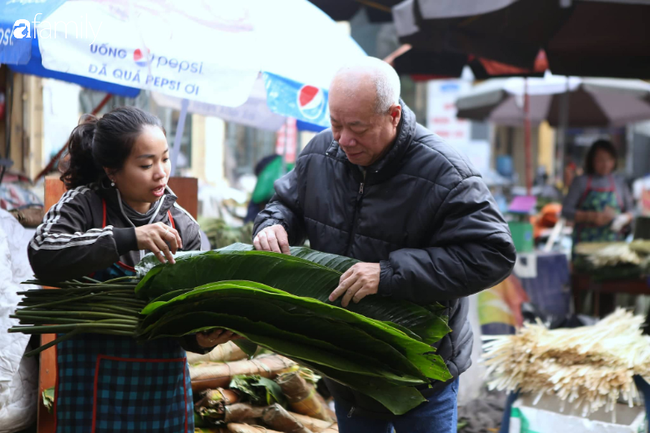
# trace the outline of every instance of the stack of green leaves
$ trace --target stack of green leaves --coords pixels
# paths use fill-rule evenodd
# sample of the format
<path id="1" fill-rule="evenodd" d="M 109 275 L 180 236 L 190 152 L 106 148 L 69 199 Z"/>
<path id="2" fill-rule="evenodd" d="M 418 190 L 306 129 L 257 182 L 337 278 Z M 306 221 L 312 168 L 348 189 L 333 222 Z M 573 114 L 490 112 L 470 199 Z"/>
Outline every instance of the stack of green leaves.
<path id="1" fill-rule="evenodd" d="M 230 226 L 221 218 L 213 218 L 199 217 L 198 222 L 201 228 L 205 233 L 213 249 L 222 248 L 238 242 L 245 242 L 252 238 L 253 230 L 253 223 L 250 222 L 241 226 Z"/>
<path id="2" fill-rule="evenodd" d="M 243 336 L 250 341 L 293 359 L 331 378 L 371 396 L 397 414 L 404 413 L 424 401 L 415 386 L 428 384 L 432 379 L 447 380 L 450 376 L 441 358 L 434 354 L 430 346 L 404 332 L 397 325 L 372 319 L 345 309 L 309 298 L 296 296 L 265 285 L 248 281 L 226 281 L 204 285 L 166 301 L 153 301 L 142 312 L 146 316 L 140 327 L 139 338 L 152 339 L 166 337 L 175 337 L 215 328 L 224 328 Z"/>
<path id="3" fill-rule="evenodd" d="M 142 278 L 135 290 L 138 297 L 154 301 L 167 300 L 205 284 L 230 280 L 245 280 L 264 284 L 297 296 L 312 298 L 331 305 L 340 306 L 340 299 L 333 302 L 329 301 L 329 295 L 337 287 L 342 274 L 359 261 L 347 257 L 325 253 L 302 247 L 291 247 L 291 256 L 270 252 L 254 251 L 251 245 L 238 243 L 215 251 L 179 253 L 174 266 L 162 265 L 150 254 L 136 268 Z M 411 302 L 371 295 L 358 304 L 351 303 L 346 308 L 351 311 L 373 319 L 391 322 L 410 336 L 430 344 L 437 342 L 450 331 L 440 305 L 418 305 Z"/>
<path id="4" fill-rule="evenodd" d="M 141 340 L 178 337 L 216 328 L 225 328 L 245 337 L 249 343 L 261 346 L 291 358 L 320 373 L 374 398 L 396 414 L 402 414 L 425 401 L 416 387 L 425 386 L 435 380 L 447 380 L 451 377 L 443 361 L 430 346 L 450 331 L 439 306 L 421 306 L 409 302 L 374 296 L 345 308 L 340 307 L 340 301 L 331 302 L 327 299 L 343 274 L 356 260 L 303 248 L 292 248 L 290 256 L 267 252 L 252 251 L 251 245 L 236 244 L 217 251 L 179 254 L 174 265 L 159 264 L 153 257 L 147 257 L 137 266 L 141 279 L 134 288 L 134 281 L 114 281 L 103 284 L 77 282 L 63 290 L 77 290 L 82 301 L 97 296 L 124 296 L 124 302 L 116 306 L 125 309 L 120 313 L 84 309 L 72 292 L 57 300 L 50 299 L 58 290 L 47 290 L 48 303 L 40 303 L 37 297 L 27 296 L 22 305 L 31 304 L 15 313 L 21 322 L 35 325 L 52 324 L 57 326 L 17 327 L 14 331 L 31 333 L 68 332 L 63 338 L 82 332 L 129 334 Z M 56 314 L 41 315 L 36 323 L 25 315 L 36 309 L 40 311 L 57 306 Z M 68 315 L 68 306 L 72 306 L 78 314 Z M 139 316 L 135 311 L 146 304 Z"/>

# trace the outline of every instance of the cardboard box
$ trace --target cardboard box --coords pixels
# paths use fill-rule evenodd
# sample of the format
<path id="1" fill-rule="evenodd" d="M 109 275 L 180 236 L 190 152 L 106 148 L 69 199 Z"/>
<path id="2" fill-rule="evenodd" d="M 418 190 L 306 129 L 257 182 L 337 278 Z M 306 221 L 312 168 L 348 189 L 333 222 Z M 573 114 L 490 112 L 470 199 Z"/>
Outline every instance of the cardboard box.
<path id="1" fill-rule="evenodd" d="M 513 404 L 510 421 L 510 433 L 580 433 L 584 432 L 595 433 L 646 433 L 646 420 L 645 408 L 641 406 L 632 407 L 622 404 L 617 405 L 615 412 L 605 412 L 604 408 L 586 417 L 582 417 L 581 411 L 576 411 L 568 402 L 562 411 L 563 402 L 552 396 L 544 396 L 534 405 L 535 396 L 529 395 L 523 395 Z"/>

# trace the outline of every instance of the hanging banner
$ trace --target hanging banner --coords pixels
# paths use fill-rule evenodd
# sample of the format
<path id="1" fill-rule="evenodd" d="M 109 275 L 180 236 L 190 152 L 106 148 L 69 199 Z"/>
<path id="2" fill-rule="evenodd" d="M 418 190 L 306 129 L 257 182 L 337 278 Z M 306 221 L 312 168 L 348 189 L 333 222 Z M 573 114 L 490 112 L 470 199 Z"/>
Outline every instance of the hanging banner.
<path id="1" fill-rule="evenodd" d="M 286 163 L 294 163 L 296 159 L 297 139 L 297 132 L 296 119 L 292 118 L 287 118 L 287 119 L 283 126 L 277 131 L 276 154 L 281 155 L 285 155 L 285 145 L 286 147 Z"/>
<path id="2" fill-rule="evenodd" d="M 318 87 L 301 83 L 269 73 L 263 74 L 267 95 L 267 103 L 272 112 L 297 119 L 308 123 L 326 127 L 330 127 L 330 121 L 328 103 L 328 92 Z"/>
<path id="3" fill-rule="evenodd" d="M 469 121 L 462 119 L 456 117 L 457 110 L 455 104 L 456 100 L 460 94 L 470 88 L 470 83 L 463 80 L 430 80 L 427 85 L 427 128 L 439 136 L 446 142 L 450 144 L 462 143 L 466 143 L 470 141 L 471 135 L 470 125 Z"/>

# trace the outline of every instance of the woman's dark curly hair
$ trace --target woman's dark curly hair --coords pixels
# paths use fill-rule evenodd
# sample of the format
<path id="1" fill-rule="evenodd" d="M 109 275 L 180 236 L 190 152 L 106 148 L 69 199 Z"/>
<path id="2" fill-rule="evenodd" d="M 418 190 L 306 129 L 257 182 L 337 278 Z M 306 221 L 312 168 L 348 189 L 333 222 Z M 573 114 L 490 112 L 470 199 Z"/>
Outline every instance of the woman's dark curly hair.
<path id="1" fill-rule="evenodd" d="M 135 142 L 145 126 L 152 126 L 159 127 L 165 132 L 161 122 L 157 117 L 138 108 L 125 106 L 117 108 L 99 118 L 89 114 L 83 115 L 80 119 L 78 126 L 74 128 L 67 142 L 67 148 L 69 156 L 64 172 L 60 178 L 69 189 L 103 180 L 106 176 L 104 167 L 120 171 L 131 152 Z"/>
<path id="2" fill-rule="evenodd" d="M 592 175 L 596 174 L 594 166 L 594 161 L 597 151 L 602 150 L 610 154 L 615 161 L 614 166 L 614 170 L 616 170 L 617 164 L 617 153 L 616 149 L 612 143 L 609 140 L 601 139 L 594 142 L 590 148 L 586 156 L 585 161 L 585 173 L 588 175 Z"/>

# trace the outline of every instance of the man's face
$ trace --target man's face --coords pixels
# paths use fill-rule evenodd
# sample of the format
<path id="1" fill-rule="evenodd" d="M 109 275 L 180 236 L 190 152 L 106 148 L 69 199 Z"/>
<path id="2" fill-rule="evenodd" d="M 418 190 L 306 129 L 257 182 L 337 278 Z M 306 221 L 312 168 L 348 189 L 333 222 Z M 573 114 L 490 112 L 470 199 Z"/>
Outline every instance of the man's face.
<path id="1" fill-rule="evenodd" d="M 352 90 L 334 82 L 330 88 L 329 103 L 333 136 L 346 154 L 351 163 L 361 166 L 368 166 L 379 160 L 391 146 L 397 136 L 397 127 L 402 114 L 400 105 L 394 105 L 386 113 L 376 113 L 375 106 L 376 92 L 373 85 L 362 85 Z"/>

